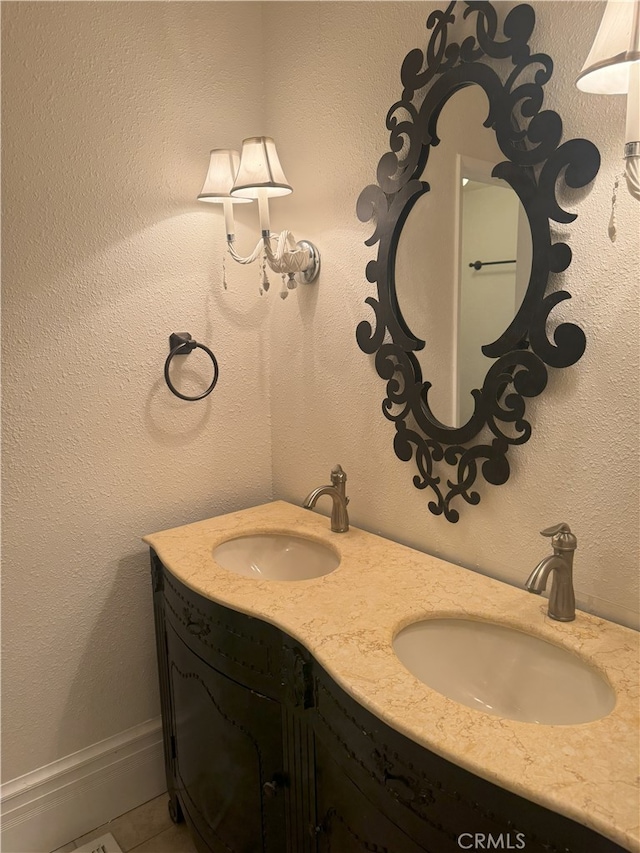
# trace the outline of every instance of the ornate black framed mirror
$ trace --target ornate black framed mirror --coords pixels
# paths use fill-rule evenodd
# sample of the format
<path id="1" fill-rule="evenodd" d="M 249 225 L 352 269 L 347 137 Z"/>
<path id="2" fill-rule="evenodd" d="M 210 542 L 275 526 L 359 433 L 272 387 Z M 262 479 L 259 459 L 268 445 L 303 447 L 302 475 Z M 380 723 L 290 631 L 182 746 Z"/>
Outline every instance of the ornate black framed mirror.
<path id="1" fill-rule="evenodd" d="M 532 54 L 528 43 L 535 25 L 535 11 L 526 3 L 510 9 L 499 32 L 498 15 L 491 2 L 464 0 L 429 15 L 426 28 L 431 31 L 426 50 L 412 49 L 401 67 L 402 95 L 386 114 L 391 148 L 378 162 L 377 183 L 366 187 L 358 198 L 357 215 L 363 223 L 375 219 L 375 230 L 365 245 L 378 245 L 377 257 L 366 265 L 367 280 L 377 284 L 377 296 L 365 299 L 375 316 L 358 324 L 356 335 L 361 351 L 375 355 L 376 372 L 387 383 L 382 413 L 395 424 L 394 451 L 402 461 L 415 461 L 418 471 L 412 482 L 419 489 L 431 489 L 430 512 L 457 523 L 460 511 L 451 504 L 457 498 L 473 505 L 481 500 L 474 486 L 479 473 L 490 484 L 501 485 L 509 478 L 508 448 L 528 442 L 532 427 L 526 419 L 526 398 L 539 396 L 547 384 L 547 367 L 563 368 L 577 363 L 587 344 L 583 331 L 571 321 L 554 325 L 553 308 L 571 296 L 552 275 L 566 271 L 573 257 L 567 242 L 554 239 L 554 223 L 565 226 L 577 217 L 560 206 L 570 189 L 583 188 L 595 178 L 601 161 L 597 148 L 584 138 L 562 142 L 562 121 L 557 112 L 543 109 L 544 86 L 552 76 L 553 62 L 545 53 Z M 472 32 L 457 42 L 448 40 L 453 29 Z M 437 472 L 446 465 L 454 470 L 448 477 Z"/>

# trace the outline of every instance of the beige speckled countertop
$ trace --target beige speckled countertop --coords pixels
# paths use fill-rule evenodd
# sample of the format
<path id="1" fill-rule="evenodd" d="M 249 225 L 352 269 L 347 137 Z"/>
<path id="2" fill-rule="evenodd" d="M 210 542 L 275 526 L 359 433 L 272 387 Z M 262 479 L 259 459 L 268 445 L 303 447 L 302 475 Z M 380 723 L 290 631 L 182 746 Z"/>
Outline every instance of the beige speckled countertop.
<path id="1" fill-rule="evenodd" d="M 639 634 L 579 610 L 575 622 L 561 623 L 548 619 L 545 599 L 352 527 L 347 534 L 331 533 L 327 517 L 279 501 L 143 537 L 170 571 L 187 586 L 212 600 L 269 621 L 301 642 L 341 687 L 390 726 L 443 757 L 496 784 L 584 824 L 635 853 L 640 853 L 640 805 Z M 548 726 L 502 719 L 459 704 L 428 688 L 406 670 L 392 651 L 392 637 L 405 625 L 426 617 L 459 615 L 510 625 L 571 649 L 606 674 L 617 695 L 616 707 L 606 718 L 573 726 Z M 211 550 L 222 541 L 252 532 L 289 532 L 328 543 L 341 557 L 339 568 L 324 577 L 296 582 L 261 580 L 239 576 L 216 565 Z"/>

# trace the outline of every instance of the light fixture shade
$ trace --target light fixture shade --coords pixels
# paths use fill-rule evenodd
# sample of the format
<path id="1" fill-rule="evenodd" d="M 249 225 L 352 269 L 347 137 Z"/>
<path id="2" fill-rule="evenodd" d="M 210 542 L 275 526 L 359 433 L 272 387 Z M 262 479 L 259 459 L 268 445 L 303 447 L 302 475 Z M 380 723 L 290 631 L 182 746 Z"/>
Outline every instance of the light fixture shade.
<path id="1" fill-rule="evenodd" d="M 292 192 L 292 188 L 288 183 L 281 166 L 273 139 L 269 137 L 253 137 L 243 140 L 240 164 L 231 193 L 233 199 L 241 199 L 250 200 L 258 198 L 261 190 L 268 197 L 282 196 Z"/>
<path id="2" fill-rule="evenodd" d="M 201 191 L 197 198 L 201 201 L 215 203 L 223 203 L 225 199 L 240 203 L 251 202 L 250 198 L 236 198 L 232 199 L 230 194 L 238 168 L 241 157 L 237 151 L 228 149 L 215 149 L 210 152 L 210 159 L 208 171 Z"/>
<path id="3" fill-rule="evenodd" d="M 576 83 L 577 87 L 583 91 L 598 94 L 626 94 L 629 90 L 630 71 L 633 63 L 640 62 L 640 0 L 608 0 L 599 29 L 590 52 Z"/>

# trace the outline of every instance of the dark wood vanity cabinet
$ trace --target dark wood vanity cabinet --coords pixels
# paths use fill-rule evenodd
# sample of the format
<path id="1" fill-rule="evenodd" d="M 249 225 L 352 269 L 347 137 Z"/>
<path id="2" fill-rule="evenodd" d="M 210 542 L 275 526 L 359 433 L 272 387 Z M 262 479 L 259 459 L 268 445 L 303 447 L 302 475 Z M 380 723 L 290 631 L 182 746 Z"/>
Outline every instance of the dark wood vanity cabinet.
<path id="1" fill-rule="evenodd" d="M 529 853 L 620 853 L 624 849 L 583 826 L 506 791 L 442 759 L 387 726 L 343 691 L 300 644 L 273 626 L 210 601 L 192 592 L 167 571 L 152 551 L 152 569 L 166 767 L 170 809 L 175 820 L 186 818 L 200 853 L 457 853 L 465 849 L 523 850 Z"/>
<path id="2" fill-rule="evenodd" d="M 286 850 L 283 799 L 274 794 L 283 774 L 283 756 L 281 710 L 279 703 L 236 683 L 203 662 L 168 625 L 167 630 L 167 646 L 172 713 L 172 770 L 176 794 L 183 808 L 190 816 L 207 849 L 216 851 L 260 849 L 272 853 L 281 853 Z"/>

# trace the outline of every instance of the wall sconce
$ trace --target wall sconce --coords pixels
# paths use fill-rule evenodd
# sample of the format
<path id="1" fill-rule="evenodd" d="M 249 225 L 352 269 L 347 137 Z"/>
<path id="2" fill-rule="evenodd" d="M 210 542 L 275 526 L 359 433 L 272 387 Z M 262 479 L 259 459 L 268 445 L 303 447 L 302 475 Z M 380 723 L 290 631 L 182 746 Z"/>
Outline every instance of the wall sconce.
<path id="1" fill-rule="evenodd" d="M 270 289 L 265 265 L 283 277 L 283 289 L 280 295 L 284 298 L 300 283 L 311 283 L 317 278 L 320 267 L 320 256 L 316 246 L 305 240 L 297 242 L 290 231 L 284 229 L 279 235 L 271 233 L 268 201 L 270 197 L 282 196 L 292 192 L 292 187 L 288 184 L 278 157 L 273 139 L 266 137 L 251 137 L 243 141 L 241 157 L 235 150 L 215 149 L 211 151 L 209 167 L 205 181 L 198 199 L 205 202 L 218 203 L 223 205 L 228 252 L 237 263 L 250 264 L 262 257 L 262 289 Z M 258 200 L 261 237 L 252 253 L 245 257 L 238 254 L 234 248 L 235 236 L 233 208 L 234 203 L 247 203 Z"/>
<path id="2" fill-rule="evenodd" d="M 625 175 L 628 188 L 633 197 L 640 200 L 640 0 L 608 0 L 598 32 L 584 66 L 576 82 L 577 86 L 581 91 L 598 94 L 627 94 L 627 110 L 624 155 L 626 163 Z"/>

